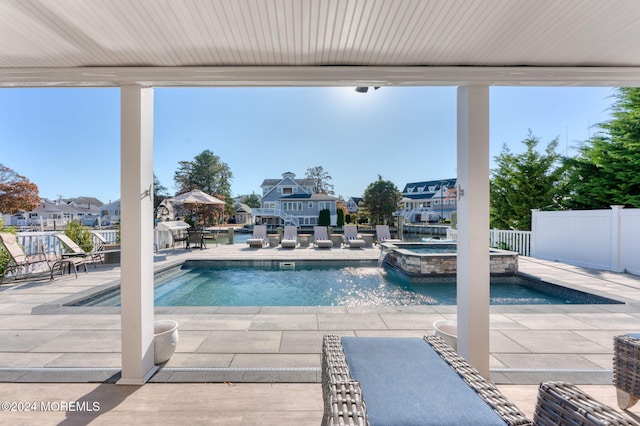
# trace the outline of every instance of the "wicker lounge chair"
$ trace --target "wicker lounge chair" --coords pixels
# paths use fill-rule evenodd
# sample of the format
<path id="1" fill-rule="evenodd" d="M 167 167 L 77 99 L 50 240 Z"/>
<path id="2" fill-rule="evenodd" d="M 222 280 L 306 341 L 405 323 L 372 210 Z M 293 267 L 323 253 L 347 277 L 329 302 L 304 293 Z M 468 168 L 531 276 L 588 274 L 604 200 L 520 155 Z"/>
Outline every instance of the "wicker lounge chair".
<path id="1" fill-rule="evenodd" d="M 400 242 L 403 240 L 391 238 L 390 230 L 388 225 L 376 225 L 376 239 L 378 244 L 383 243 L 391 243 Z"/>
<path id="2" fill-rule="evenodd" d="M 344 241 L 347 246 L 351 248 L 363 248 L 366 244 L 365 240 L 358 238 L 357 231 L 357 225 L 344 225 Z"/>
<path id="3" fill-rule="evenodd" d="M 252 238 L 251 238 L 246 241 L 250 248 L 261 248 L 265 246 L 267 239 L 267 225 L 255 225 L 253 229 L 253 234 Z"/>
<path id="4" fill-rule="evenodd" d="M 317 248 L 333 248 L 333 242 L 329 239 L 328 235 L 327 226 L 314 226 L 314 243 Z"/>
<path id="5" fill-rule="evenodd" d="M 427 336 L 423 339 L 340 337 L 328 334 L 323 340 L 322 367 L 322 385 L 324 404 L 323 425 L 416 424 L 461 424 L 556 425 L 560 424 L 583 425 L 609 424 L 628 425 L 632 424 L 613 409 L 594 400 L 571 384 L 561 383 L 545 383 L 540 386 L 534 421 L 530 420 L 491 383 L 486 380 L 438 336 Z"/>
<path id="6" fill-rule="evenodd" d="M 283 248 L 296 248 L 298 243 L 297 242 L 297 227 L 295 226 L 289 225 L 284 227 L 283 239 L 280 243 Z"/>
<path id="7" fill-rule="evenodd" d="M 626 409 L 630 408 L 637 402 L 640 397 L 640 334 L 628 334 L 614 337 L 614 356 L 613 360 L 614 374 L 614 378 L 613 382 L 616 389 L 618 406 L 622 409 Z"/>

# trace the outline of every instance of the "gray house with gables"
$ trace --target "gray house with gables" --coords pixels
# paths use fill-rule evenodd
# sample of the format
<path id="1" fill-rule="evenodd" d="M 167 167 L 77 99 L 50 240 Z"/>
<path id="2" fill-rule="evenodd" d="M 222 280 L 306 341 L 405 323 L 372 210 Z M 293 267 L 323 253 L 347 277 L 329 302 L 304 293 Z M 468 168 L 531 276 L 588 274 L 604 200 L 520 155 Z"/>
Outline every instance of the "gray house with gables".
<path id="1" fill-rule="evenodd" d="M 313 193 L 313 181 L 309 179 L 296 179 L 294 173 L 287 172 L 282 175 L 282 179 L 265 179 L 261 186 L 262 190 L 261 207 L 252 210 L 256 223 L 272 225 L 285 225 L 308 226 L 317 225 L 320 211 L 327 208 L 330 212 L 332 224 L 335 224 L 337 216 L 336 209 L 336 202 L 338 198 L 324 194 Z"/>
<path id="2" fill-rule="evenodd" d="M 441 219 L 450 219 L 452 213 L 457 210 L 457 178 L 444 179 L 407 183 L 402 192 L 402 198 L 401 203 L 403 207 L 399 214 L 405 218 L 405 220 L 411 223 L 430 222 L 435 222 Z"/>

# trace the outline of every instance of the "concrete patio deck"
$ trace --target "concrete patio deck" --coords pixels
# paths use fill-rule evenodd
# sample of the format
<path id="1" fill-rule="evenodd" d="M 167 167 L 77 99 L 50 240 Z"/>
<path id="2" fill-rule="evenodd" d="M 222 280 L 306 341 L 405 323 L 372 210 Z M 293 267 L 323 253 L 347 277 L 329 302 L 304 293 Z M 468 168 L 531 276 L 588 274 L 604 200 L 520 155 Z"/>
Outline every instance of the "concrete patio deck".
<path id="1" fill-rule="evenodd" d="M 119 374 L 120 356 L 120 319 L 117 308 L 63 307 L 61 302 L 119 279 L 119 267 L 99 265 L 78 277 L 65 276 L 50 282 L 21 282 L 0 286 L 0 383 L 2 400 L 47 400 L 100 398 L 107 407 L 94 418 L 97 423 L 129 418 L 159 408 L 152 398 L 156 395 L 181 395 L 180 403 L 164 405 L 160 413 L 144 417 L 152 424 L 175 415 L 192 423 L 219 417 L 222 424 L 257 424 L 282 423 L 282 418 L 291 418 L 294 424 L 318 424 L 321 416 L 320 363 L 321 336 L 329 333 L 364 336 L 420 336 L 433 332 L 432 323 L 440 319 L 455 319 L 455 306 L 365 307 L 198 307 L 156 308 L 156 319 L 176 319 L 180 324 L 180 339 L 176 353 L 145 387 L 131 389 L 109 384 L 91 384 L 85 382 L 113 382 Z M 540 380 L 560 380 L 585 385 L 585 390 L 598 399 L 615 407 L 615 392 L 611 384 L 612 336 L 640 329 L 640 277 L 585 269 L 564 264 L 521 257 L 520 268 L 522 272 L 627 302 L 620 305 L 567 305 L 491 306 L 491 379 L 524 410 L 532 410 Z M 378 248 L 325 250 L 310 248 L 285 249 L 275 248 L 253 249 L 238 244 L 213 246 L 203 250 L 178 250 L 166 252 L 156 260 L 156 268 L 160 269 L 190 259 L 378 259 L 380 252 Z M 67 424 L 81 424 L 90 413 L 63 414 L 57 418 Z M 23 413 L 15 419 L 35 422 L 43 414 Z M 45 382 L 79 382 L 61 386 Z M 298 403 L 292 405 L 290 392 Z"/>

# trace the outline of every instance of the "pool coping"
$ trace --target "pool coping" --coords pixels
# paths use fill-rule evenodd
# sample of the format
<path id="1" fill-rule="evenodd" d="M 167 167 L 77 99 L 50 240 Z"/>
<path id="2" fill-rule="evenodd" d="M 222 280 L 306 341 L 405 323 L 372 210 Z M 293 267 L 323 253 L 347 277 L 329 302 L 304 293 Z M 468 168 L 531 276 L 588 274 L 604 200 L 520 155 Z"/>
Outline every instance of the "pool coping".
<path id="1" fill-rule="evenodd" d="M 94 298 L 120 287 L 121 280 L 114 281 L 61 298 L 49 303 L 37 306 L 32 309 L 32 314 L 36 315 L 100 313 L 105 314 L 120 314 L 120 307 L 114 306 L 94 306 L 72 305 L 83 300 Z M 235 314 L 258 313 L 265 307 L 276 313 L 279 307 L 286 312 L 291 312 L 291 308 L 295 308 L 299 306 L 262 306 L 244 305 L 242 306 L 155 306 L 153 311 L 158 314 L 175 313 L 184 313 L 191 314 L 222 313 Z M 609 293 L 592 289 L 587 290 L 582 286 L 563 282 L 559 280 L 544 279 L 540 277 L 522 272 L 514 274 L 491 274 L 498 277 L 521 276 L 533 281 L 538 281 L 565 288 L 578 292 L 596 296 L 623 304 L 630 303 L 629 299 L 614 297 Z M 154 277 L 179 268 L 186 264 L 193 263 L 220 263 L 251 262 L 259 263 L 270 262 L 287 262 L 280 259 L 249 260 L 245 259 L 222 260 L 212 259 L 187 259 L 173 261 L 154 269 Z M 300 306 L 304 312 L 329 313 L 338 313 L 347 311 L 347 306 L 310 306 Z M 352 260 L 315 259 L 289 260 L 289 262 L 320 263 L 357 263 L 376 264 L 372 259 Z M 405 306 L 392 305 L 376 306 L 376 308 L 389 308 L 393 311 L 399 308 L 409 308 L 418 310 L 422 307 L 445 306 L 457 306 L 452 304 L 434 304 L 432 305 L 415 305 Z M 412 274 L 388 263 L 386 265 L 411 279 L 419 278 L 436 279 L 433 275 L 423 276 Z M 497 304 L 492 306 L 534 306 L 537 304 Z M 608 303 L 577 303 L 573 305 L 605 305 Z M 563 306 L 566 304 L 542 304 L 549 306 Z M 445 274 L 448 279 L 456 275 Z"/>

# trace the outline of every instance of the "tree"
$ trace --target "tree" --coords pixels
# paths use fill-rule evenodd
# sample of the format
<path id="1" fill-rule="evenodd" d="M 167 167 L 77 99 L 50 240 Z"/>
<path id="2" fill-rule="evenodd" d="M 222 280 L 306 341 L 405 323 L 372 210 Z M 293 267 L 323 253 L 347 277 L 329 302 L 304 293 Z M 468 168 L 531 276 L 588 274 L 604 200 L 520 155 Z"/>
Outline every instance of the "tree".
<path id="1" fill-rule="evenodd" d="M 342 208 L 338 208 L 340 209 L 337 209 L 337 220 L 336 224 L 339 228 L 340 227 L 344 226 L 345 222 L 345 214 L 343 209 Z"/>
<path id="2" fill-rule="evenodd" d="M 31 182 L 25 177 L 17 173 L 10 168 L 0 164 L 0 212 L 6 214 L 14 214 L 20 211 L 30 211 L 36 208 L 40 203 L 40 199 L 37 185 Z"/>
<path id="3" fill-rule="evenodd" d="M 313 181 L 313 193 L 321 194 L 334 195 L 334 185 L 329 183 L 332 178 L 323 168 L 322 166 L 316 166 L 307 169 L 306 174 L 306 178 Z"/>
<path id="4" fill-rule="evenodd" d="M 329 209 L 323 209 L 319 211 L 318 225 L 323 226 L 329 226 L 331 221 L 330 219 L 331 215 Z"/>
<path id="5" fill-rule="evenodd" d="M 393 221 L 393 213 L 398 210 L 398 204 L 403 196 L 394 183 L 384 180 L 379 174 L 378 180 L 370 184 L 364 192 L 360 205 L 366 214 L 370 217 L 372 224 L 386 224 Z"/>
<path id="6" fill-rule="evenodd" d="M 565 163 L 568 170 L 568 185 L 570 193 L 566 201 L 567 208 L 580 209 L 589 209 L 606 208 L 616 204 L 639 208 L 640 206 L 640 149 L 640 88 L 620 88 L 615 96 L 616 100 L 612 107 L 612 120 L 597 125 L 601 130 L 578 148 L 578 155 L 574 158 L 566 159 Z"/>
<path id="7" fill-rule="evenodd" d="M 563 168 L 560 163 L 561 156 L 555 152 L 558 142 L 557 138 L 551 141 L 547 146 L 543 154 L 535 150 L 540 141 L 529 129 L 528 136 L 522 142 L 527 148 L 523 154 L 513 154 L 505 144 L 500 154 L 494 158 L 497 166 L 492 172 L 490 184 L 490 207 L 491 227 L 502 229 L 531 230 L 531 209 L 560 209 L 563 196 Z"/>
<path id="8" fill-rule="evenodd" d="M 252 208 L 259 208 L 260 206 L 260 200 L 258 196 L 254 193 L 252 193 L 252 194 L 246 197 L 243 203 Z"/>
<path id="9" fill-rule="evenodd" d="M 231 197 L 231 181 L 233 177 L 228 165 L 224 162 L 210 150 L 206 150 L 194 157 L 194 161 L 180 161 L 178 170 L 174 173 L 174 179 L 176 184 L 179 189 L 178 194 L 184 193 L 194 189 L 199 189 L 226 202 L 225 212 L 230 216 L 233 210 L 233 205 Z"/>
<path id="10" fill-rule="evenodd" d="M 154 201 L 154 213 L 162 201 L 169 196 L 168 189 L 162 185 L 157 177 L 154 172 L 153 177 Z"/>

